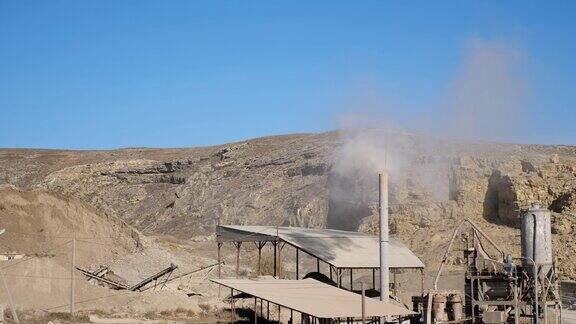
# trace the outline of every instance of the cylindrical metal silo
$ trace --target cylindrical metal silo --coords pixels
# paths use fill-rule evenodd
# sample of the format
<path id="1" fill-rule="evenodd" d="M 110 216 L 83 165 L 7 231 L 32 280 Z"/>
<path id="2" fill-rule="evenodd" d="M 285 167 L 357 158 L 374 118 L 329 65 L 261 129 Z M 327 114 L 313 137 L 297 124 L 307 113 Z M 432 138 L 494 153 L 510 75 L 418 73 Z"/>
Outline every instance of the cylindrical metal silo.
<path id="1" fill-rule="evenodd" d="M 534 260 L 538 266 L 542 266 L 542 274 L 546 275 L 552 267 L 553 254 L 552 249 L 551 218 L 551 212 L 547 209 L 541 208 L 539 204 L 535 203 L 529 209 L 522 212 L 521 219 L 521 251 L 523 259 L 522 263 L 524 268 L 528 273 L 532 274 L 533 270 L 533 265 L 532 260 Z"/>

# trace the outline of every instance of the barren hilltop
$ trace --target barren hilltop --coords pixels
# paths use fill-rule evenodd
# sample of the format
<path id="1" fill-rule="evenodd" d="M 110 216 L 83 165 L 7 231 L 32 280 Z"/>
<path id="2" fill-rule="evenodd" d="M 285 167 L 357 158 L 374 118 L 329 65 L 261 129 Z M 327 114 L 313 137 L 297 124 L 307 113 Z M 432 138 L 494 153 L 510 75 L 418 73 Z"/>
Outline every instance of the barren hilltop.
<path id="1" fill-rule="evenodd" d="M 343 229 L 376 232 L 377 174 L 369 160 L 385 151 L 391 173 L 390 212 L 392 234 L 400 238 L 426 263 L 428 272 L 435 271 L 452 230 L 465 218 L 472 219 L 506 250 L 519 255 L 518 209 L 536 200 L 553 211 L 554 245 L 561 275 L 576 280 L 576 261 L 568 256 L 576 254 L 576 242 L 572 239 L 576 230 L 576 147 L 566 146 L 526 145 L 445 140 L 404 133 L 392 133 L 379 130 L 364 130 L 356 133 L 335 132 L 267 137 L 210 147 L 158 149 L 136 148 L 102 151 L 87 151 L 20 149 L 0 149 L 0 221 L 7 231 L 0 239 L 0 249 L 10 252 L 39 253 L 43 246 L 52 246 L 61 235 L 74 229 L 109 238 L 100 244 L 114 245 L 115 249 L 79 256 L 82 266 L 89 268 L 105 262 L 116 265 L 115 273 L 127 280 L 137 280 L 175 260 L 180 260 L 182 271 L 211 264 L 215 259 L 213 236 L 215 224 L 278 225 Z M 185 292 L 196 306 L 196 312 L 210 312 L 199 306 L 214 296 L 208 290 L 189 285 L 174 290 Z M 44 308 L 46 303 L 26 302 L 27 298 L 16 298 L 25 307 Z M 17 233 L 39 235 L 40 242 L 22 238 Z M 52 267 L 59 269 L 63 261 L 55 261 Z M 135 312 L 149 310 L 143 306 L 130 311 Z M 459 261 L 456 256 L 452 262 L 455 269 Z M 142 267 L 136 265 L 147 260 L 148 264 Z"/>

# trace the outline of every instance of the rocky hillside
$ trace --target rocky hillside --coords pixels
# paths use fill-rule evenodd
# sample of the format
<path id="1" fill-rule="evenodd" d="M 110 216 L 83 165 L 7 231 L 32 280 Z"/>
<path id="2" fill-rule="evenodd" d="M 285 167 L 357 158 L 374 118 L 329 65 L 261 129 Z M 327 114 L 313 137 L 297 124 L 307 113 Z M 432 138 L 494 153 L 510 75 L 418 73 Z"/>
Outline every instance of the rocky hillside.
<path id="1" fill-rule="evenodd" d="M 363 167 L 364 155 L 344 151 L 342 147 L 355 147 L 357 138 L 340 131 L 320 134 L 301 134 L 262 138 L 213 147 L 177 149 L 125 149 L 109 151 L 74 151 L 7 149 L 0 150 L 0 184 L 10 185 L 26 190 L 39 188 L 79 199 L 106 215 L 117 216 L 145 233 L 168 234 L 183 238 L 211 235 L 218 220 L 223 224 L 276 224 L 374 231 L 377 196 L 377 172 Z M 576 252 L 575 243 L 570 239 L 576 229 L 576 148 L 567 146 L 522 145 L 493 143 L 469 143 L 435 139 L 409 134 L 367 130 L 360 136 L 370 138 L 375 151 L 385 148 L 391 159 L 391 228 L 433 268 L 451 231 L 462 218 L 470 218 L 489 231 L 501 245 L 515 253 L 519 251 L 517 209 L 536 199 L 553 210 L 556 247 L 563 274 L 576 279 L 576 265 L 568 257 Z M 368 147 L 363 153 L 369 155 L 372 148 Z"/>

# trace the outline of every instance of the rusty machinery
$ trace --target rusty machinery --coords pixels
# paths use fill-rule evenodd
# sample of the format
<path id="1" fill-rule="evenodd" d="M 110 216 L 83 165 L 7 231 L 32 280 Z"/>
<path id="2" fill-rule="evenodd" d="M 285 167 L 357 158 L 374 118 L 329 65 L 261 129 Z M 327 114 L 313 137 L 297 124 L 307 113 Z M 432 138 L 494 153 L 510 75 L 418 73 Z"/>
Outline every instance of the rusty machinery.
<path id="1" fill-rule="evenodd" d="M 471 220 L 465 220 L 454 231 L 435 279 L 433 290 L 420 296 L 413 296 L 413 309 L 421 314 L 420 318 L 413 321 L 423 323 L 536 323 L 561 322 L 561 306 L 558 279 L 552 253 L 550 212 L 534 203 L 531 207 L 521 210 L 521 242 L 522 252 L 520 258 L 513 258 L 499 247 L 479 228 Z M 463 263 L 466 269 L 463 295 L 460 291 L 438 291 L 438 282 L 452 251 L 453 245 L 459 233 L 462 239 L 463 249 Z M 464 225 L 469 225 L 471 232 L 463 232 Z"/>

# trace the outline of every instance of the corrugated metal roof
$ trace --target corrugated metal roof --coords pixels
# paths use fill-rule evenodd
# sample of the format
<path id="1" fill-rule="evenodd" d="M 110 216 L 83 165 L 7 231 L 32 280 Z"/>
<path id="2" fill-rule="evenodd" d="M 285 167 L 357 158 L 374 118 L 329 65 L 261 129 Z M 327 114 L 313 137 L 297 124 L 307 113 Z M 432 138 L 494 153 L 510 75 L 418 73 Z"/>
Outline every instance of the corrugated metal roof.
<path id="1" fill-rule="evenodd" d="M 218 242 L 237 241 L 271 241 L 280 239 L 338 268 L 379 268 L 379 243 L 377 237 L 361 233 L 328 229 L 316 229 L 293 227 L 255 226 L 223 225 L 217 227 Z M 391 237 L 389 243 L 389 268 L 423 268 L 424 264 L 417 256 L 400 241 Z"/>
<path id="2" fill-rule="evenodd" d="M 362 317 L 361 304 L 361 295 L 322 283 L 313 279 L 295 280 L 265 279 L 254 280 L 246 279 L 212 279 L 212 281 L 222 285 L 271 302 L 284 307 L 319 318 L 336 318 L 353 317 L 358 318 Z M 395 316 L 404 316 L 416 314 L 410 310 L 393 302 L 386 303 L 372 298 L 366 298 L 366 317 Z"/>

